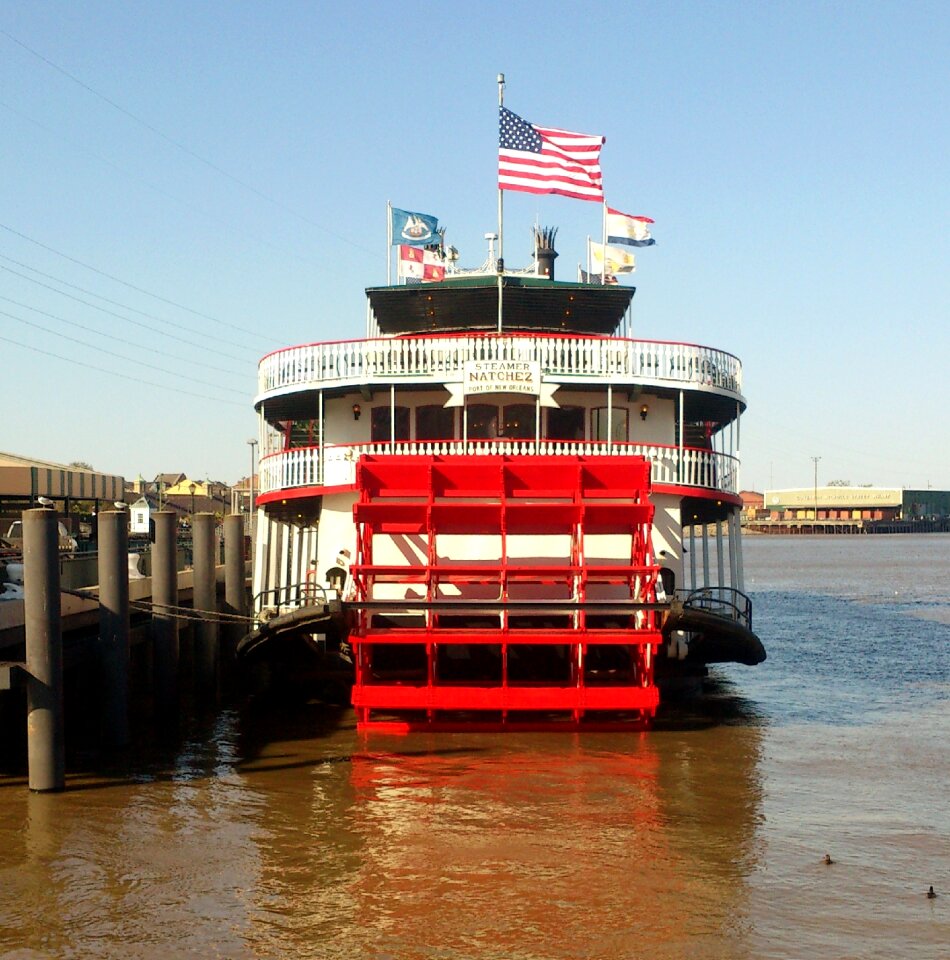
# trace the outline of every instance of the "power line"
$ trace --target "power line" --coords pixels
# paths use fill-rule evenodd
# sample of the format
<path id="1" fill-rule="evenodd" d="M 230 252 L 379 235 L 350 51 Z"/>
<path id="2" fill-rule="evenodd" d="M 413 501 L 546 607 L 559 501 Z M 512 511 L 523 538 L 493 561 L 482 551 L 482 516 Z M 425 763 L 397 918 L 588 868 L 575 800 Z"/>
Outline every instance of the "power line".
<path id="1" fill-rule="evenodd" d="M 96 333 L 111 340 L 139 348 L 141 343 L 91 328 L 85 324 L 79 323 L 2 295 L 0 295 L 0 299 L 22 308 L 87 332 Z M 212 367 L 200 361 L 184 358 L 149 345 L 149 352 L 170 358 L 180 363 L 185 363 L 198 366 L 205 370 L 213 370 L 230 374 L 233 371 Z"/>
<path id="2" fill-rule="evenodd" d="M 366 247 L 306 217 L 299 212 L 225 170 L 151 124 L 92 87 L 65 69 L 30 47 L 5 30 L 0 29 L 1 34 L 20 47 L 91 94 L 104 102 L 125 116 L 212 170 L 297 219 L 355 248 L 368 253 L 372 252 Z"/>
<path id="3" fill-rule="evenodd" d="M 17 230 L 6 224 L 0 223 L 0 227 L 8 232 L 64 259 L 142 294 L 182 310 L 200 318 L 213 322 L 222 326 L 263 340 L 268 339 L 257 332 L 219 319 L 191 308 L 131 283 L 60 251 Z"/>
<path id="4" fill-rule="evenodd" d="M 0 106 L 26 121 L 69 144 L 70 148 L 98 161 L 121 173 L 130 179 L 144 185 L 156 193 L 184 207 L 192 214 L 197 213 L 211 221 L 233 232 L 235 228 L 234 223 L 225 220 L 208 211 L 195 206 L 192 202 L 183 199 L 138 175 L 109 159 L 70 140 L 62 134 L 0 99 Z M 246 239 L 263 245 L 285 257 L 291 258 L 311 267 L 326 268 L 326 264 L 300 255 L 277 245 L 260 236 L 254 235 L 242 230 L 241 232 Z"/>
<path id="5" fill-rule="evenodd" d="M 214 402 L 235 406 L 244 407 L 245 405 L 238 402 L 201 394 L 164 384 L 160 384 L 116 372 L 46 350 L 0 335 L 0 341 L 28 350 L 105 374 L 127 380 L 139 385 L 145 385 Z"/>
<path id="6" fill-rule="evenodd" d="M 83 304 L 104 313 L 145 329 L 150 332 L 202 350 L 210 349 L 194 342 L 124 316 L 61 290 L 0 264 L 0 268 L 12 274 L 67 298 Z M 144 313 L 122 304 L 117 305 L 150 318 L 159 323 L 190 331 L 188 327 Z M 85 289 L 58 279 L 27 266 L 29 270 L 52 279 L 57 283 L 77 289 L 94 296 L 99 295 Z M 215 351 L 222 356 L 243 363 L 251 363 L 245 358 L 239 357 L 221 350 L 215 340 Z M 0 258 L 13 262 L 19 262 L 0 254 Z M 236 372 L 222 368 L 210 367 L 224 372 Z M 213 340 L 210 334 L 198 334 Z M 110 303 L 117 303 L 102 297 L 98 297 Z"/>
<path id="7" fill-rule="evenodd" d="M 137 364 L 169 375 L 201 384 L 207 382 L 197 378 L 175 372 L 162 367 L 109 350 L 107 348 L 78 339 L 17 316 L 6 311 L 0 310 L 0 316 L 5 316 L 25 325 L 56 337 L 65 340 L 93 349 L 126 362 Z M 244 392 L 231 388 L 214 385 L 219 389 L 245 396 Z"/>

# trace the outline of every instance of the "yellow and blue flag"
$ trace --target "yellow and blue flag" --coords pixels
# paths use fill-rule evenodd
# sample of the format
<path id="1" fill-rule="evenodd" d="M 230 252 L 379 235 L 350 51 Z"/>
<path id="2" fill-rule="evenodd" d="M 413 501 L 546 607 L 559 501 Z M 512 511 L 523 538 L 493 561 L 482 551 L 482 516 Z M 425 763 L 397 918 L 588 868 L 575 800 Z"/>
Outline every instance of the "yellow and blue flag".
<path id="1" fill-rule="evenodd" d="M 595 272 L 605 272 L 609 274 L 630 273 L 636 271 L 636 261 L 633 253 L 621 247 L 607 246 L 597 242 L 590 241 L 590 259 Z"/>

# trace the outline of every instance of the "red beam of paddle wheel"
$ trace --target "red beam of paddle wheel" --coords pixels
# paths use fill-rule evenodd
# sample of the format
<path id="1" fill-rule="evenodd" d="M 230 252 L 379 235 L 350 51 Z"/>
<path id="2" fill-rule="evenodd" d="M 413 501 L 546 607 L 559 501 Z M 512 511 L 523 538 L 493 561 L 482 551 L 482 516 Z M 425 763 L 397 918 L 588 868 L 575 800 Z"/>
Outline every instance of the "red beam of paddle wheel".
<path id="1" fill-rule="evenodd" d="M 651 549 L 650 464 L 641 457 L 363 456 L 357 466 L 358 500 L 353 509 L 358 533 L 354 577 L 356 619 L 350 634 L 356 667 L 352 699 L 361 729 L 582 729 L 642 726 L 653 716 L 659 701 L 652 665 L 661 641 L 659 613 L 641 605 L 655 603 L 658 572 Z"/>

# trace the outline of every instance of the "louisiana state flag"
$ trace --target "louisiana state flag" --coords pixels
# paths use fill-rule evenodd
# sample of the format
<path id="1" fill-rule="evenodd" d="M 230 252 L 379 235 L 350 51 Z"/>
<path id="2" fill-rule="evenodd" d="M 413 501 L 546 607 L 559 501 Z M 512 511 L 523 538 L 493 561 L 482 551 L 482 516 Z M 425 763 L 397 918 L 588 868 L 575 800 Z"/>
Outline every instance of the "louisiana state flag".
<path id="1" fill-rule="evenodd" d="M 390 207 L 392 245 L 401 245 L 405 244 L 420 246 L 439 242 L 438 225 L 438 219 L 431 215 Z"/>

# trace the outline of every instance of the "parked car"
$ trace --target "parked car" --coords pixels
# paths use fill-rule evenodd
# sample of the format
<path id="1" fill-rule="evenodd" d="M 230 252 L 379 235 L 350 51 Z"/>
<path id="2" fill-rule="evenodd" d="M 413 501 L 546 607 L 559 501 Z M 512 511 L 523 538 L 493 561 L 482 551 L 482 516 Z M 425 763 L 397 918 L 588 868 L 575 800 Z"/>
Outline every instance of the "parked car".
<path id="1" fill-rule="evenodd" d="M 10 524 L 3 538 L 9 548 L 18 553 L 22 553 L 23 541 L 22 520 L 14 520 Z M 77 541 L 68 531 L 64 523 L 59 520 L 58 525 L 58 532 L 59 550 L 61 554 L 73 554 L 77 549 Z"/>

